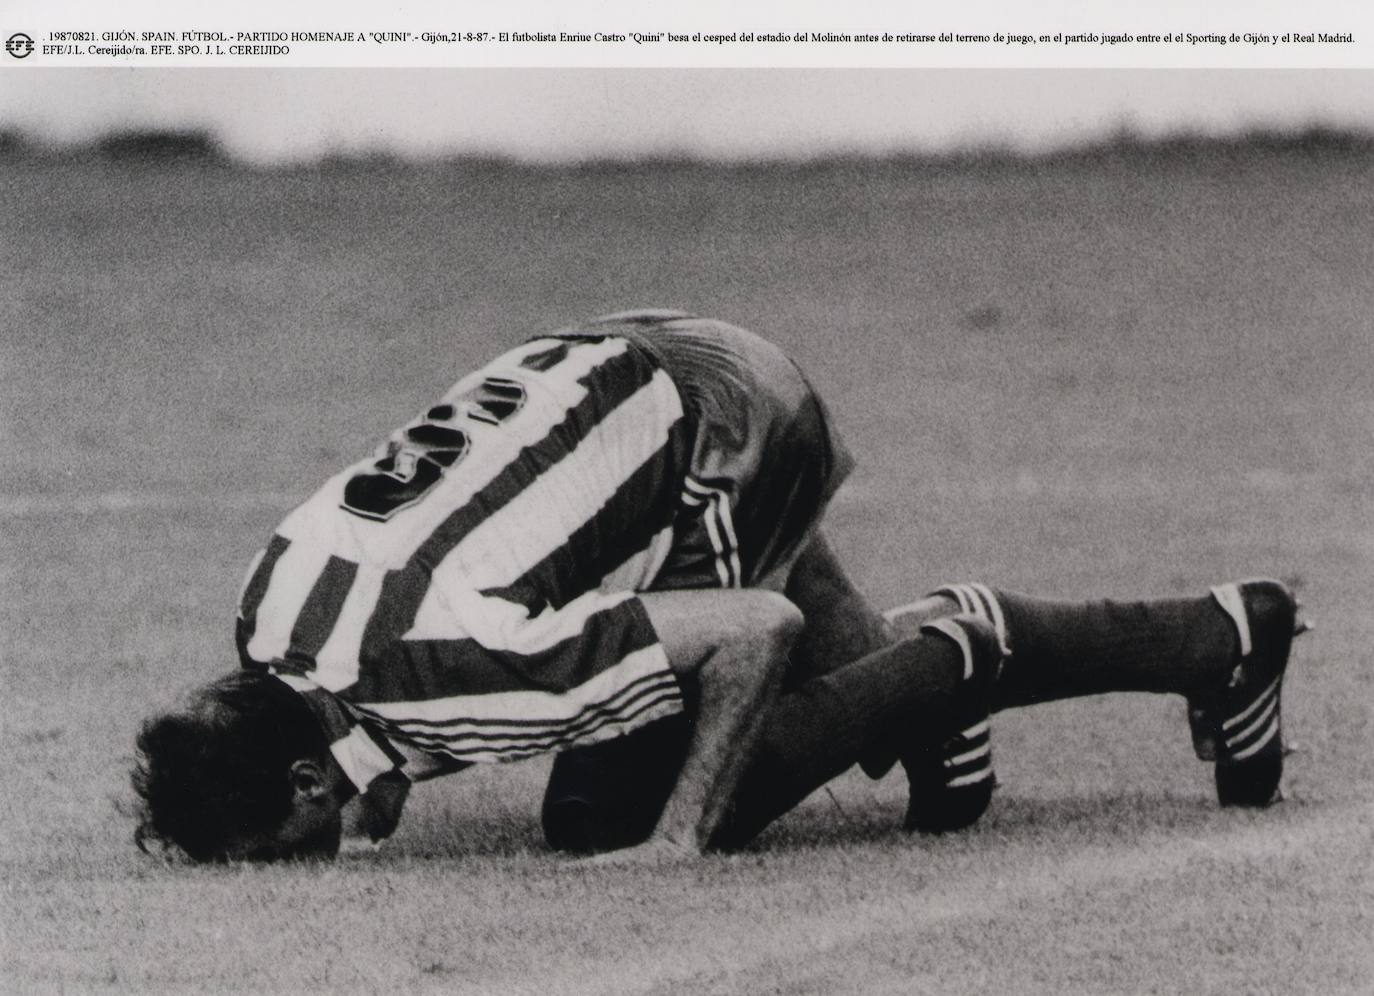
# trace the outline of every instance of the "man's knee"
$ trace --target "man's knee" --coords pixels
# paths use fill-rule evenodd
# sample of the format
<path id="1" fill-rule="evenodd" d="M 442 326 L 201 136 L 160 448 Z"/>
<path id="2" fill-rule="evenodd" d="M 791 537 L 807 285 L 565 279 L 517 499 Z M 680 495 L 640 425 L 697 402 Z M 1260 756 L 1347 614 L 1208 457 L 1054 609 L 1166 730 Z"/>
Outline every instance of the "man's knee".
<path id="1" fill-rule="evenodd" d="M 749 593 L 759 602 L 758 609 L 761 632 L 782 650 L 788 649 L 804 629 L 806 621 L 801 609 L 793 602 L 785 596 L 776 592 L 764 590 L 756 590 Z"/>
<path id="2" fill-rule="evenodd" d="M 739 646 L 750 643 L 758 643 L 768 648 L 784 651 L 793 643 L 805 627 L 805 618 L 799 607 L 785 595 L 774 591 L 762 589 L 745 589 L 728 592 L 729 606 L 717 616 L 722 626 L 716 640 L 719 645 Z"/>
<path id="3" fill-rule="evenodd" d="M 607 852 L 637 845 L 648 839 L 654 827 L 654 822 L 641 825 L 609 820 L 604 813 L 582 800 L 574 799 L 546 800 L 541 813 L 541 822 L 546 843 L 553 851 L 575 855 L 587 855 Z"/>
<path id="4" fill-rule="evenodd" d="M 724 649 L 740 653 L 752 650 L 765 654 L 784 654 L 802 630 L 805 620 L 799 608 L 783 595 L 771 591 L 755 589 L 659 592 L 644 594 L 640 598 L 672 666 L 679 674 L 693 672 L 705 661 Z"/>
<path id="5" fill-rule="evenodd" d="M 686 715 L 679 714 L 652 723 L 629 735 L 599 744 L 560 753 L 555 760 L 543 801 L 541 819 L 546 842 L 553 850 L 582 854 L 614 850 L 643 842 L 652 832 L 680 771 L 691 730 Z"/>
<path id="6" fill-rule="evenodd" d="M 733 695 L 738 690 L 747 693 L 752 681 L 749 675 L 763 671 L 770 675 L 764 683 L 783 682 L 789 663 L 789 652 L 804 630 L 806 621 L 800 609 L 782 594 L 764 590 L 749 590 L 737 593 L 747 600 L 747 612 L 742 615 L 736 628 L 722 634 L 710 661 L 704 665 L 703 672 L 709 671 L 716 676 L 715 693 Z M 740 667 L 746 660 L 752 662 L 752 667 Z"/>

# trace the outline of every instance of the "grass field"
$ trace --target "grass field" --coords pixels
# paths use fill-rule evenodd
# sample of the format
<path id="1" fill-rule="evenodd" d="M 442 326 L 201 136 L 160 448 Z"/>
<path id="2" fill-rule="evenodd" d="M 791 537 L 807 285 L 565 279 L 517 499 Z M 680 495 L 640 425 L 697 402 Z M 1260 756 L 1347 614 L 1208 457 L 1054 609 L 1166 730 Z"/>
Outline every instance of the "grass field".
<path id="1" fill-rule="evenodd" d="M 1374 652 L 1370 651 L 1374 491 L 1374 157 L 1240 146 L 1021 162 L 856 162 L 768 168 L 657 164 L 536 170 L 482 163 L 261 171 L 215 166 L 0 160 L 6 235 L 0 241 L 0 536 L 0 661 L 5 707 L 0 990 L 7 992 L 916 993 L 1318 993 L 1374 991 Z M 1183 593 L 1232 576 L 1275 573 L 1297 584 L 1320 628 L 1299 643 L 1286 702 L 1292 756 L 1286 803 L 1262 814 L 1217 810 L 1207 768 L 1192 759 L 1180 701 L 1120 695 L 999 716 L 993 736 L 1002 788 L 977 829 L 933 842 L 898 833 L 905 783 L 846 776 L 768 832 L 750 851 L 654 872 L 575 866 L 543 850 L 536 821 L 544 764 L 481 770 L 417 789 L 399 835 L 382 852 L 324 867 L 170 869 L 139 856 L 122 809 L 136 721 L 187 684 L 232 666 L 231 609 L 247 561 L 286 509 L 499 345 L 563 321 L 639 304 L 683 307 L 757 328 L 792 351 L 827 397 L 861 464 L 831 514 L 831 536 L 864 588 L 886 605 L 947 580 L 975 579 L 1058 596 Z"/>

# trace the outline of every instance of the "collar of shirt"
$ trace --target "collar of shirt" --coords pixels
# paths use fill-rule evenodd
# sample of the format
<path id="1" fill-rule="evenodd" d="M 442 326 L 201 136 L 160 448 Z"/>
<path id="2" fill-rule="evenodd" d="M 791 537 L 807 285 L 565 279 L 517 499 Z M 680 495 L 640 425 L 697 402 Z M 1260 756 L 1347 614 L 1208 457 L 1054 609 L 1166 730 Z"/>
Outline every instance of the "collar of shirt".
<path id="1" fill-rule="evenodd" d="M 311 710 L 328 739 L 331 753 L 358 796 L 362 814 L 360 825 L 374 843 L 389 837 L 397 826 L 412 781 L 404 770 L 407 759 L 388 738 L 336 696 L 303 676 L 274 671 L 269 672 L 297 692 Z"/>

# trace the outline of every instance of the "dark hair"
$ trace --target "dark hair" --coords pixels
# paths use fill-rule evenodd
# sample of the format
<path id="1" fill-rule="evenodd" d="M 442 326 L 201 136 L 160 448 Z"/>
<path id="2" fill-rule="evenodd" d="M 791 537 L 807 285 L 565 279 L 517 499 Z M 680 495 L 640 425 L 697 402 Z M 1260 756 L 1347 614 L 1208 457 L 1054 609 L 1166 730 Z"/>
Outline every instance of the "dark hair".
<path id="1" fill-rule="evenodd" d="M 326 757 L 329 746 L 317 720 L 301 696 L 275 677 L 263 672 L 240 670 L 194 690 L 181 708 L 145 720 L 136 739 L 137 759 L 131 780 L 141 802 L 141 821 L 134 838 L 142 850 L 150 842 L 177 847 L 195 862 L 219 859 L 231 843 L 244 837 L 274 831 L 289 815 L 291 803 L 290 767 L 296 760 Z"/>

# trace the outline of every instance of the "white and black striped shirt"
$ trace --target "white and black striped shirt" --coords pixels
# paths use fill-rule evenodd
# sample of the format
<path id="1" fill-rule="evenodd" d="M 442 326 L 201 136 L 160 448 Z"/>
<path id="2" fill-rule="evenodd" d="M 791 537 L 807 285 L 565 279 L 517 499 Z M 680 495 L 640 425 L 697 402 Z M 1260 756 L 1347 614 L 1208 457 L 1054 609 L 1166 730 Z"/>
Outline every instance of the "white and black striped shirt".
<path id="1" fill-rule="evenodd" d="M 682 709 L 681 692 L 635 591 L 648 588 L 672 541 L 672 520 L 682 507 L 691 432 L 675 385 L 648 352 L 615 335 L 534 339 L 458 382 L 439 402 L 387 440 L 378 453 L 338 474 L 286 518 L 253 563 L 239 603 L 238 642 L 244 666 L 268 668 L 308 695 L 332 699 L 334 755 L 359 791 L 402 770 L 413 779 L 436 759 L 440 767 L 519 758 L 610 738 Z"/>

